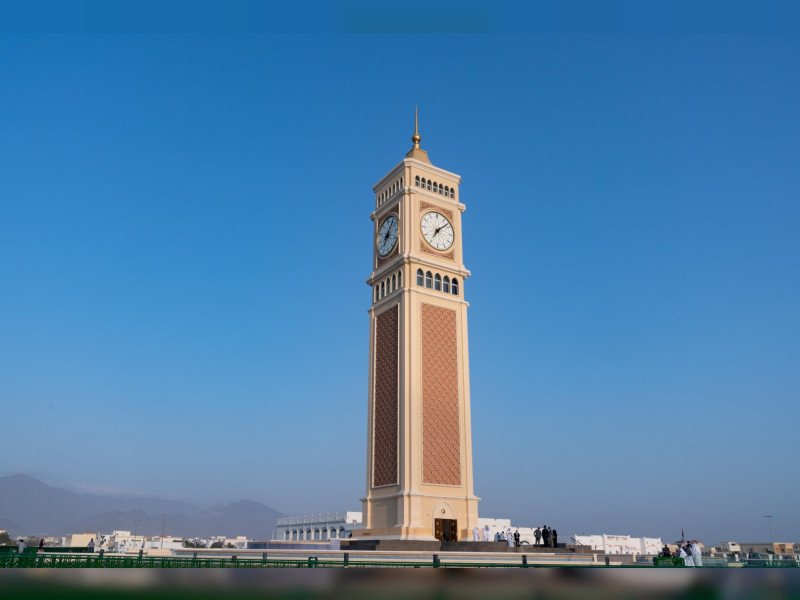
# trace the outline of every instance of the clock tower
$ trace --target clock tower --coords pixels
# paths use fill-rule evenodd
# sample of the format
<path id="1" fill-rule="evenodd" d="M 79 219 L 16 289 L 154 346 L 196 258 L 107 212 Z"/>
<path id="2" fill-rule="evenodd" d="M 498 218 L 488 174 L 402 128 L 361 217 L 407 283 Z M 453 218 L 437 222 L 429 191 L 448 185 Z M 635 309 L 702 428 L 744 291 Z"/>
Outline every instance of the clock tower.
<path id="1" fill-rule="evenodd" d="M 478 521 L 477 499 L 473 490 L 467 315 L 464 281 L 470 274 L 463 264 L 461 217 L 466 207 L 460 201 L 460 176 L 433 165 L 421 145 L 416 114 L 413 146 L 402 161 L 374 186 L 375 198 L 372 271 L 367 283 L 371 286 L 367 470 L 366 495 L 363 499 L 364 527 L 358 538 L 406 540 L 465 540 Z"/>

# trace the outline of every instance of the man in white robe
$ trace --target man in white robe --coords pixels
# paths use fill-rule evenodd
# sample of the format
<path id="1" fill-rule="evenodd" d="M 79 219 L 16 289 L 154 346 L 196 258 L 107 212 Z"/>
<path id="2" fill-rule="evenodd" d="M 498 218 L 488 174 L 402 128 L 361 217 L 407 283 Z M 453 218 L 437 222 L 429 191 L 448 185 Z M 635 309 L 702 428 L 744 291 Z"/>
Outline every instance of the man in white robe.
<path id="1" fill-rule="evenodd" d="M 691 542 L 691 546 L 690 546 L 693 563 L 694 567 L 702 567 L 702 556 L 701 551 L 698 544 L 696 540 Z"/>
<path id="2" fill-rule="evenodd" d="M 473 533 L 473 541 L 476 542 L 480 541 L 478 526 L 474 526 L 472 531 Z"/>
<path id="3" fill-rule="evenodd" d="M 483 540 L 484 542 L 488 542 L 490 537 L 490 529 L 488 525 L 484 525 L 483 536 Z"/>
<path id="4" fill-rule="evenodd" d="M 506 540 L 509 548 L 513 548 L 514 546 L 514 541 L 513 534 L 510 527 L 506 531 Z"/>

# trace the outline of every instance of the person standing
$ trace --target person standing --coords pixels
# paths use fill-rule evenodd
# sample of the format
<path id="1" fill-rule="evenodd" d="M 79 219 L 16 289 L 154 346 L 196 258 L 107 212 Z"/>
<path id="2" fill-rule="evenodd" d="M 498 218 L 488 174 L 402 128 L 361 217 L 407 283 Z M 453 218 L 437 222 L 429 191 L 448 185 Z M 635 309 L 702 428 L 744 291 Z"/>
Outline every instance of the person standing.
<path id="1" fill-rule="evenodd" d="M 42 538 L 39 543 L 38 547 L 38 551 L 39 553 L 44 552 L 44 539 Z"/>
<path id="2" fill-rule="evenodd" d="M 518 548 L 520 547 L 520 534 L 518 530 L 518 529 L 514 532 L 513 536 L 514 542 L 515 547 Z"/>
<path id="3" fill-rule="evenodd" d="M 558 536 L 557 532 L 554 528 L 551 531 L 552 545 L 553 549 L 558 547 L 558 541 L 557 543 Z"/>
<path id="4" fill-rule="evenodd" d="M 95 544 L 93 537 L 89 542 L 87 546 L 87 550 L 92 553 L 94 552 Z"/>
<path id="5" fill-rule="evenodd" d="M 550 547 L 551 538 L 550 537 L 550 531 L 549 526 L 545 525 L 542 531 L 543 543 L 544 541 L 544 547 Z"/>
<path id="6" fill-rule="evenodd" d="M 477 526 L 473 527 L 473 540 L 474 542 L 478 542 L 479 540 L 479 531 Z"/>
<path id="7" fill-rule="evenodd" d="M 507 544 L 509 548 L 513 548 L 514 546 L 514 537 L 512 532 L 510 528 L 508 528 L 506 532 L 506 538 Z"/>
<path id="8" fill-rule="evenodd" d="M 690 544 L 690 549 L 694 566 L 697 567 L 702 567 L 702 555 L 697 541 L 693 540 Z"/>
<path id="9" fill-rule="evenodd" d="M 687 542 L 682 548 L 684 557 L 685 556 L 684 560 L 685 566 L 690 567 L 694 567 L 693 556 L 692 558 L 690 544 Z"/>
<path id="10" fill-rule="evenodd" d="M 27 546 L 23 538 L 20 538 L 18 542 L 18 554 L 23 554 Z"/>
<path id="11" fill-rule="evenodd" d="M 539 546 L 542 534 L 541 529 L 538 527 L 534 530 L 535 546 Z"/>
<path id="12" fill-rule="evenodd" d="M 484 542 L 488 542 L 490 537 L 490 529 L 488 525 L 485 525 L 483 531 L 483 540 Z"/>

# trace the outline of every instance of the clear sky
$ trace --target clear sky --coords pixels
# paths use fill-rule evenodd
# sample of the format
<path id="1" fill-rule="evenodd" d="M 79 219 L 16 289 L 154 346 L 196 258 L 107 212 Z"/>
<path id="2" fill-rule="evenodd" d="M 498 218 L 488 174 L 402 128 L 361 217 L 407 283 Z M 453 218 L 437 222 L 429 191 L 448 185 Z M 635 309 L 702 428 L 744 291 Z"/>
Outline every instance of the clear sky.
<path id="1" fill-rule="evenodd" d="M 768 538 L 765 514 L 774 514 L 775 538 L 800 540 L 796 457 L 800 412 L 800 38 L 796 35 L 439 35 L 4 35 L 0 37 L 0 396 L 5 451 L 0 454 L 0 475 L 22 472 L 71 488 L 128 490 L 211 503 L 249 497 L 285 512 L 359 510 L 365 484 L 368 330 L 372 188 L 409 150 L 414 106 L 420 105 L 422 144 L 436 165 L 463 175 L 465 263 L 474 275 L 468 280 L 475 482 L 482 515 L 557 526 L 562 535 L 605 532 L 707 539 Z"/>

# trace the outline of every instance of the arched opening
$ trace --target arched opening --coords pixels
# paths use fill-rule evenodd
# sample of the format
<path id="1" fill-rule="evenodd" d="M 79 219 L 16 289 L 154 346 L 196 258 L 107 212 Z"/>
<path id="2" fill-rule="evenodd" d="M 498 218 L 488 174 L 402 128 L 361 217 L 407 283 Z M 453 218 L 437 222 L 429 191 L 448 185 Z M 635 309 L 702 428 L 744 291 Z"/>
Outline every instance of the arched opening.
<path id="1" fill-rule="evenodd" d="M 397 286 L 397 282 L 396 275 L 393 275 L 392 278 L 392 291 L 395 291 Z"/>
<path id="2" fill-rule="evenodd" d="M 337 538 L 337 531 L 335 528 L 330 530 L 330 539 L 334 539 Z"/>
<path id="3" fill-rule="evenodd" d="M 343 528 L 339 528 L 339 536 L 340 538 L 344 538 L 346 537 L 345 533 L 345 529 L 342 527 Z"/>
<path id="4" fill-rule="evenodd" d="M 426 182 L 426 179 L 423 177 L 421 180 L 421 187 L 424 188 L 426 187 L 426 183 L 429 187 L 429 182 Z"/>
<path id="5" fill-rule="evenodd" d="M 454 198 L 454 188 L 451 188 L 450 193 L 450 198 Z"/>
<path id="6" fill-rule="evenodd" d="M 402 271 L 398 271 L 397 276 L 397 281 L 398 287 L 402 287 Z"/>
<path id="7" fill-rule="evenodd" d="M 450 279 L 448 276 L 444 276 L 442 284 L 442 291 L 446 293 L 450 293 Z"/>
<path id="8" fill-rule="evenodd" d="M 381 282 L 381 289 L 380 296 L 382 299 L 385 295 L 385 282 Z"/>
<path id="9" fill-rule="evenodd" d="M 449 196 L 449 186 L 445 186 L 444 191 L 445 196 Z"/>
<path id="10" fill-rule="evenodd" d="M 432 188 L 432 184 L 430 180 L 428 180 L 427 183 L 427 190 L 429 190 L 429 192 Z"/>
<path id="11" fill-rule="evenodd" d="M 441 275 L 437 273 L 434 278 L 434 289 L 437 291 L 441 291 L 442 287 L 442 280 Z"/>
<path id="12" fill-rule="evenodd" d="M 429 270 L 425 275 L 425 287 L 428 288 L 432 288 L 433 281 L 433 277 L 431 272 Z"/>
<path id="13" fill-rule="evenodd" d="M 423 269 L 418 269 L 416 274 L 417 278 L 417 285 L 419 286 L 423 286 L 424 284 L 424 274 L 422 270 Z"/>
<path id="14" fill-rule="evenodd" d="M 457 278 L 453 278 L 452 281 L 451 286 L 451 290 L 452 294 L 457 295 L 459 294 L 459 284 Z"/>
<path id="15" fill-rule="evenodd" d="M 415 186 L 418 187 L 420 186 L 420 178 L 419 176 L 415 176 Z"/>
<path id="16" fill-rule="evenodd" d="M 379 288 L 376 284 L 374 291 L 374 300 L 376 303 L 379 299 Z"/>

